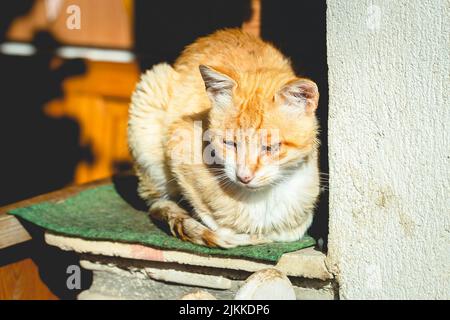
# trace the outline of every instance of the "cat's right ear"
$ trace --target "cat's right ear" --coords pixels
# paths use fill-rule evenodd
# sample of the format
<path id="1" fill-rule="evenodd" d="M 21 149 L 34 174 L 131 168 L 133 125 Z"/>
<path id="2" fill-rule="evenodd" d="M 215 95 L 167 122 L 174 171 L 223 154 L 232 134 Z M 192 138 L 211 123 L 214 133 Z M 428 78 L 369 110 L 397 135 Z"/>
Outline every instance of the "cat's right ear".
<path id="1" fill-rule="evenodd" d="M 205 84 L 205 88 L 209 98 L 213 104 L 213 106 L 226 107 L 232 103 L 233 89 L 236 85 L 236 83 L 233 79 L 226 75 L 208 66 L 200 65 L 199 70 Z"/>

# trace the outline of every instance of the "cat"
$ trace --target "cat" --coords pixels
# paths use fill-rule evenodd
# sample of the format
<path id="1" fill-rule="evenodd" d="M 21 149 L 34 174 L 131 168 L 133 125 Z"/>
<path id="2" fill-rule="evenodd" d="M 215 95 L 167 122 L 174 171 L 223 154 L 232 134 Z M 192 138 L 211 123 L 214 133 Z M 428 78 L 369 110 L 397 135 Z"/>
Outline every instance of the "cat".
<path id="1" fill-rule="evenodd" d="M 288 59 L 272 45 L 257 37 L 236 29 L 224 29 L 199 39 L 185 49 L 172 66 L 166 63 L 156 65 L 142 76 L 133 94 L 129 112 L 128 133 L 129 146 L 139 183 L 138 194 L 148 203 L 150 216 L 168 223 L 173 235 L 196 244 L 224 248 L 273 242 L 290 242 L 302 238 L 312 222 L 315 205 L 319 194 L 318 141 L 318 122 L 315 114 L 319 99 L 318 87 L 313 81 L 296 76 Z"/>

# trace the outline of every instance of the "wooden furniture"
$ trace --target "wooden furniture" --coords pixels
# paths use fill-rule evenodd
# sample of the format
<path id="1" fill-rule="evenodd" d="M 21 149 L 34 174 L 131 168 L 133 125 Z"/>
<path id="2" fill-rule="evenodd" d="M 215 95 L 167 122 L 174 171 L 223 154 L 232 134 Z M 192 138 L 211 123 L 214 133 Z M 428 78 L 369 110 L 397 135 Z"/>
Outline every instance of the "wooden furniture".
<path id="1" fill-rule="evenodd" d="M 34 262 L 30 258 L 4 266 L 0 266 L 0 300 L 32 300 L 36 299 L 49 300 L 54 300 L 58 299 L 47 287 L 40 279 L 38 269 Z"/>
<path id="2" fill-rule="evenodd" d="M 29 12 L 25 15 L 16 19 L 10 27 L 7 36 L 8 40 L 26 42 L 31 41 L 36 30 L 48 30 L 60 43 L 71 45 L 86 46 L 109 47 L 127 49 L 131 49 L 133 45 L 132 27 L 133 15 L 133 0 L 127 0 L 54 0 L 52 5 L 56 13 L 52 13 L 53 10 L 48 8 L 49 4 L 44 0 L 37 0 Z M 67 28 L 66 23 L 71 13 L 67 11 L 69 7 L 75 5 L 80 9 L 80 29 L 71 29 Z"/>
<path id="3" fill-rule="evenodd" d="M 114 63 L 90 61 L 86 61 L 87 73 L 81 76 L 73 77 L 66 80 L 63 85 L 65 97 L 61 100 L 54 100 L 47 105 L 46 112 L 49 116 L 55 117 L 66 116 L 70 117 L 77 121 L 80 127 L 80 145 L 90 148 L 94 159 L 92 164 L 85 161 L 78 164 L 75 172 L 74 183 L 79 184 L 111 176 L 114 172 L 114 165 L 128 162 L 130 159 L 128 151 L 126 130 L 127 130 L 128 109 L 130 97 L 138 79 L 140 73 L 136 64 L 132 63 Z"/>

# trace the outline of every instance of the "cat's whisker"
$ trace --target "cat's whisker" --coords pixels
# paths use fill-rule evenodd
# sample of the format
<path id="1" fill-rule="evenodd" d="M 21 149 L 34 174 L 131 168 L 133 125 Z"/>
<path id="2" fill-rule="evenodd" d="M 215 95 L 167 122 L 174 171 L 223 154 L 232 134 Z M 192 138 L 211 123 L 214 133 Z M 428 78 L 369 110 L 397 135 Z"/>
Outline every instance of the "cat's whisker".
<path id="1" fill-rule="evenodd" d="M 175 176 L 174 178 L 172 178 L 166 182 L 168 184 L 173 182 L 177 180 Z"/>

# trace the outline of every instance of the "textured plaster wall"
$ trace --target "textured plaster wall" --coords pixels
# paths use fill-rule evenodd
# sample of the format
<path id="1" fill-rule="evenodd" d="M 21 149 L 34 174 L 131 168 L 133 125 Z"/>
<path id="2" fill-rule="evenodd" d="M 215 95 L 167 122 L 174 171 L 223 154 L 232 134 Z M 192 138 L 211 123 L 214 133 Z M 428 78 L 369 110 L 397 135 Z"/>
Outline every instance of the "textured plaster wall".
<path id="1" fill-rule="evenodd" d="M 329 265 L 336 274 L 340 285 L 340 297 L 344 299 L 365 298 L 395 298 L 399 299 L 424 298 L 450 298 L 450 143 L 449 139 L 450 107 L 449 103 L 450 45 L 449 36 L 450 2 L 446 0 L 327 0 L 327 31 L 330 99 L 329 112 L 330 207 Z"/>

